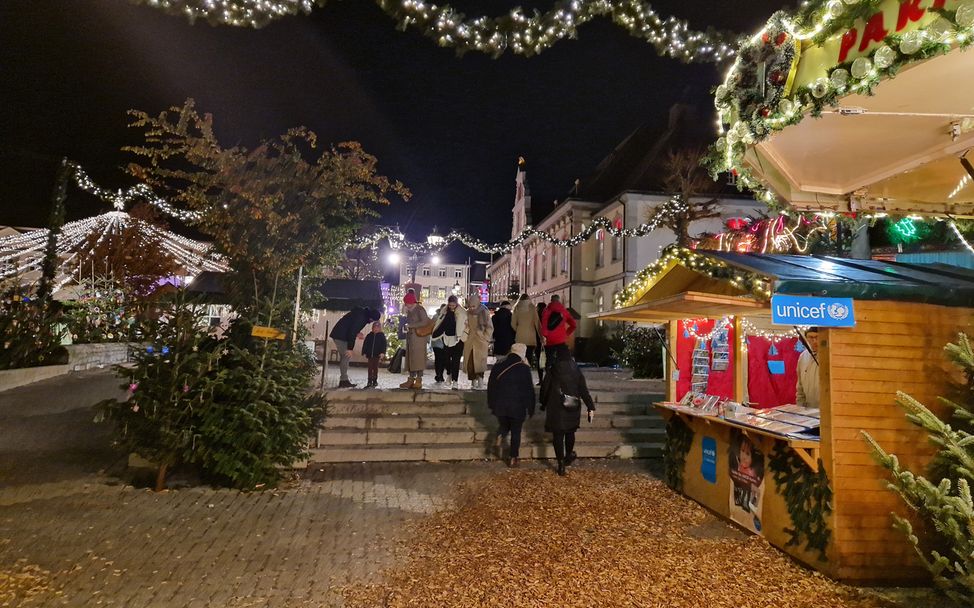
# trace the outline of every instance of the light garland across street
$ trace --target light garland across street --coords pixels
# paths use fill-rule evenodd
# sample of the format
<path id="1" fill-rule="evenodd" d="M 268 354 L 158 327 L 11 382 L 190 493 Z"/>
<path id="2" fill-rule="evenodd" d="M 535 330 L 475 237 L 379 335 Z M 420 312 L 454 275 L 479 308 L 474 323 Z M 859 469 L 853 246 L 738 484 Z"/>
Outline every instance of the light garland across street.
<path id="1" fill-rule="evenodd" d="M 402 29 L 415 29 L 441 46 L 455 49 L 459 53 L 476 51 L 497 57 L 508 51 L 525 56 L 537 55 L 562 39 L 577 37 L 578 27 L 598 17 L 609 17 L 632 35 L 651 44 L 660 55 L 688 62 L 721 62 L 733 56 L 737 44 L 736 35 L 711 29 L 705 32 L 691 30 L 687 22 L 673 17 L 661 17 L 646 0 L 558 0 L 549 11 L 526 14 L 520 6 L 499 17 L 468 17 L 448 5 L 438 5 L 421 0 L 373 0 L 385 13 L 397 21 Z M 309 13 L 317 7 L 324 7 L 329 0 L 129 0 L 193 20 L 204 20 L 211 24 L 259 28 L 279 18 Z"/>

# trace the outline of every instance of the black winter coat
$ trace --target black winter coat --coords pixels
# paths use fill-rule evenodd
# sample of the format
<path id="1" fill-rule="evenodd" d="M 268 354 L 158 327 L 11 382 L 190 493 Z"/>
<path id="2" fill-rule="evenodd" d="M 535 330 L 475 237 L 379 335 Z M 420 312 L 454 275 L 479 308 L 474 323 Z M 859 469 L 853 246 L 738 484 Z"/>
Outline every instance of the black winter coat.
<path id="1" fill-rule="evenodd" d="M 511 323 L 512 319 L 512 312 L 505 308 L 498 308 L 495 312 L 492 319 L 494 344 L 494 354 L 498 356 L 503 356 L 510 352 L 510 348 L 515 342 L 515 332 L 512 327 Z"/>
<path id="2" fill-rule="evenodd" d="M 488 380 L 487 393 L 488 405 L 494 415 L 508 417 L 521 420 L 533 415 L 535 410 L 535 396 L 533 377 L 529 365 L 516 355 L 512 354 L 500 362 L 495 364 L 492 369 Z"/>
<path id="3" fill-rule="evenodd" d="M 564 407 L 564 395 L 579 397 L 585 405 L 587 410 L 594 411 L 595 407 L 584 377 L 571 357 L 560 358 L 550 366 L 543 380 L 540 394 L 541 404 L 541 410 L 546 412 L 545 430 L 549 432 L 575 432 L 580 426 L 582 408 L 568 409 Z"/>
<path id="4" fill-rule="evenodd" d="M 333 340 L 341 340 L 347 342 L 350 348 L 354 345 L 357 338 L 357 334 L 370 322 L 370 310 L 360 307 L 355 307 L 338 320 L 329 335 Z"/>
<path id="5" fill-rule="evenodd" d="M 368 358 L 380 357 L 387 351 L 387 340 L 385 334 L 381 332 L 378 333 L 370 332 L 365 337 L 362 349 L 362 355 Z"/>

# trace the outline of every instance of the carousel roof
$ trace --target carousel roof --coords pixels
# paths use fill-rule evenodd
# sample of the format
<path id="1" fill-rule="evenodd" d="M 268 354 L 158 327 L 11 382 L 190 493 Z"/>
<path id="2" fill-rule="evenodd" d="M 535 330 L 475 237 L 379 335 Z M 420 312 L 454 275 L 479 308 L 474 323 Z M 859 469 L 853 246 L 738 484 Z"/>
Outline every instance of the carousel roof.
<path id="1" fill-rule="evenodd" d="M 122 211 L 117 210 L 97 216 L 63 224 L 58 236 L 56 248 L 61 264 L 55 283 L 59 286 L 64 285 L 71 277 L 76 260 L 91 250 L 111 235 L 134 229 L 135 233 L 147 247 L 138 250 L 139 255 L 153 255 L 157 252 L 147 250 L 148 244 L 159 246 L 181 266 L 187 274 L 196 275 L 206 270 L 225 271 L 228 267 L 211 249 L 210 244 L 193 240 L 165 230 Z M 46 228 L 0 238 L 0 280 L 16 277 L 24 277 L 28 280 L 39 275 L 43 260 L 49 232 Z"/>

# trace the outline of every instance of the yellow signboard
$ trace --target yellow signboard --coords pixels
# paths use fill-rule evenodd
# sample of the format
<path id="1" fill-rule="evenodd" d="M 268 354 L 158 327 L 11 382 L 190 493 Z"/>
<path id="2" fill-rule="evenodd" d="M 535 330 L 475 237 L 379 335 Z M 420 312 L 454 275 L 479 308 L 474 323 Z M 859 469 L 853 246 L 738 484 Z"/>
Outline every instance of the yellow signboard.
<path id="1" fill-rule="evenodd" d="M 284 340 L 286 336 L 284 332 L 272 327 L 260 326 L 253 326 L 251 335 L 255 337 L 278 340 Z"/>
<path id="2" fill-rule="evenodd" d="M 824 76 L 835 66 L 852 61 L 859 57 L 869 57 L 876 48 L 885 42 L 887 36 L 894 34 L 901 35 L 914 30 L 925 28 L 940 17 L 936 10 L 955 10 L 961 0 L 886 0 L 877 6 L 876 11 L 855 23 L 849 30 L 838 33 L 820 45 L 805 41 L 795 83 L 796 87 L 805 86 Z"/>

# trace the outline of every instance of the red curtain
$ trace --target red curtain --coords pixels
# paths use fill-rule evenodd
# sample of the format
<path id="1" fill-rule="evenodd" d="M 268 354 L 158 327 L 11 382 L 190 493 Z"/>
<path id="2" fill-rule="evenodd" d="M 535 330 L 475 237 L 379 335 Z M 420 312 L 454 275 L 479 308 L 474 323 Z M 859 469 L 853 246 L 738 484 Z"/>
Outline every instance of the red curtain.
<path id="1" fill-rule="evenodd" d="M 787 338 L 774 343 L 764 338 L 752 336 L 746 338 L 748 353 L 748 399 L 760 408 L 769 408 L 795 403 L 796 393 L 797 363 L 800 353 L 796 348 L 797 338 Z M 781 370 L 781 364 L 769 366 L 769 362 L 783 362 L 783 374 L 772 373 L 771 367 Z"/>
<path id="2" fill-rule="evenodd" d="M 681 321 L 678 324 L 677 345 L 677 352 L 676 356 L 679 371 L 676 400 L 680 399 L 691 390 L 693 370 L 693 353 L 697 340 L 688 329 L 695 328 L 694 333 L 704 336 L 710 333 L 716 321 L 709 319 Z M 707 383 L 707 394 L 729 399 L 733 398 L 735 338 L 733 324 L 726 328 L 729 353 L 727 370 L 713 370 L 712 355 L 715 339 L 707 340 L 706 345 L 710 362 Z"/>

